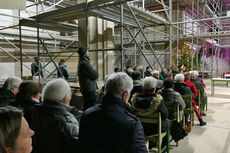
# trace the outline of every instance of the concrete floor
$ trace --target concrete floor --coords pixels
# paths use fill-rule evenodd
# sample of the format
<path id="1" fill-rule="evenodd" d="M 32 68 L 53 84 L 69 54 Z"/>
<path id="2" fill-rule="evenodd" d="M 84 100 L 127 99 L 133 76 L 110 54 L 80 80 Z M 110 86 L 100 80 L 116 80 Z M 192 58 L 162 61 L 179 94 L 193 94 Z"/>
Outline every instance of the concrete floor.
<path id="1" fill-rule="evenodd" d="M 210 96 L 210 81 L 206 81 L 207 86 L 206 90 L 208 97 L 208 107 L 207 116 L 202 118 L 207 122 L 207 125 L 203 127 L 198 126 L 199 121 L 198 123 L 196 116 L 195 117 L 195 125 L 192 129 L 192 130 L 187 137 L 180 141 L 178 147 L 174 147 L 169 151 L 172 153 L 230 153 L 230 87 L 227 87 L 226 83 L 220 83 L 216 84 L 215 89 L 215 94 L 214 96 Z"/>

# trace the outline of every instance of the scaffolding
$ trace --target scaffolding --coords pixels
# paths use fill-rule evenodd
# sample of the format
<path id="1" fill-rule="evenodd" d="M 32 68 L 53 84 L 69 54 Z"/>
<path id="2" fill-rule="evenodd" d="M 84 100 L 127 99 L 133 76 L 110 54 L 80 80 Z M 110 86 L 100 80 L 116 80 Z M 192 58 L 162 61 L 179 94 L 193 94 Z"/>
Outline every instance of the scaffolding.
<path id="1" fill-rule="evenodd" d="M 191 53 L 191 60 L 188 66 L 191 70 L 196 69 L 211 71 L 211 76 L 214 77 L 214 62 L 216 67 L 216 71 L 215 75 L 219 75 L 219 59 L 223 57 L 223 48 L 229 46 L 230 42 L 227 38 L 230 36 L 229 25 L 229 17 L 226 12 L 228 1 L 208 0 L 194 0 L 190 1 L 184 0 L 141 0 L 137 1 L 127 0 L 99 0 L 77 4 L 77 1 L 64 0 L 54 1 L 51 0 L 35 1 L 30 0 L 34 3 L 27 6 L 27 8 L 35 6 L 37 11 L 25 18 L 21 17 L 19 12 L 19 16 L 11 16 L 11 17 L 20 19 L 20 23 L 10 26 L 0 28 L 0 37 L 17 50 L 20 50 L 20 56 L 16 57 L 2 47 L 0 49 L 7 53 L 11 57 L 17 61 L 21 62 L 21 76 L 23 76 L 23 65 L 30 69 L 23 62 L 23 57 L 27 57 L 32 61 L 31 53 L 28 55 L 23 49 L 23 44 L 27 44 L 26 39 L 33 38 L 34 45 L 37 45 L 37 56 L 47 57 L 46 64 L 42 67 L 45 68 L 49 63 L 53 63 L 57 69 L 55 59 L 67 53 L 66 60 L 70 59 L 74 55 L 78 46 L 77 31 L 79 26 L 75 23 L 71 23 L 68 21 L 75 21 L 79 19 L 86 18 L 86 43 L 88 48 L 90 42 L 88 36 L 89 27 L 87 19 L 92 16 L 116 23 L 115 30 L 115 43 L 114 48 L 91 50 L 94 51 L 115 51 L 115 59 L 114 63 L 116 67 L 121 67 L 124 71 L 124 66 L 128 63 L 135 65 L 149 65 L 153 68 L 161 67 L 174 68 L 180 65 L 180 58 L 183 53 L 183 46 L 189 46 Z M 6 36 L 19 35 L 19 41 L 18 45 L 14 45 Z M 34 28 L 34 36 L 23 34 L 23 27 L 27 27 Z M 16 31 L 15 27 L 18 27 L 18 32 L 11 33 L 7 30 L 11 28 Z M 52 72 L 48 72 L 48 78 L 57 70 L 55 68 Z M 71 33 L 71 36 L 61 35 L 64 33 Z M 202 66 L 198 63 L 202 60 Z M 50 50 L 52 45 L 54 49 Z M 6 16 L 8 14 L 0 14 Z"/>

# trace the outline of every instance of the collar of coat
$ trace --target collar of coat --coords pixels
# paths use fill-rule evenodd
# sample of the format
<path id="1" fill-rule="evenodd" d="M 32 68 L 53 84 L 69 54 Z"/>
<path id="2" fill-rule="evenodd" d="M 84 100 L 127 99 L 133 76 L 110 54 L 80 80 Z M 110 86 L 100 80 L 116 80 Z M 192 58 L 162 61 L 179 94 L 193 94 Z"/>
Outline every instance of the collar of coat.
<path id="1" fill-rule="evenodd" d="M 106 105 L 110 105 L 117 106 L 125 110 L 126 110 L 126 102 L 121 99 L 122 98 L 112 96 L 110 95 L 107 95 L 103 96 L 103 97 L 101 101 L 101 104 Z"/>
<path id="2" fill-rule="evenodd" d="M 133 86 L 142 86 L 142 82 L 139 80 L 133 80 Z"/>
<path id="3" fill-rule="evenodd" d="M 88 57 L 84 56 L 80 56 L 80 59 L 88 62 L 89 63 L 90 63 L 90 59 Z"/>
<path id="4" fill-rule="evenodd" d="M 67 111 L 73 114 L 77 113 L 76 112 L 76 111 L 75 107 L 70 106 L 61 102 L 49 100 L 45 99 L 43 105 L 45 106 L 49 106 L 61 108 L 64 110 L 62 111 Z"/>

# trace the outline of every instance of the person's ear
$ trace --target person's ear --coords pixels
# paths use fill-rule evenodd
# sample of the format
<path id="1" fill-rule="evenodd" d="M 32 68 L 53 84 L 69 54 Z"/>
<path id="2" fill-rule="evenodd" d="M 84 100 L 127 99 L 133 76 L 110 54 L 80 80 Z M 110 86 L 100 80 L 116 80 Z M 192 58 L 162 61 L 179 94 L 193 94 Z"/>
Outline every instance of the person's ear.
<path id="1" fill-rule="evenodd" d="M 127 97 L 128 95 L 128 91 L 125 91 L 122 95 L 122 100 L 126 102 Z"/>

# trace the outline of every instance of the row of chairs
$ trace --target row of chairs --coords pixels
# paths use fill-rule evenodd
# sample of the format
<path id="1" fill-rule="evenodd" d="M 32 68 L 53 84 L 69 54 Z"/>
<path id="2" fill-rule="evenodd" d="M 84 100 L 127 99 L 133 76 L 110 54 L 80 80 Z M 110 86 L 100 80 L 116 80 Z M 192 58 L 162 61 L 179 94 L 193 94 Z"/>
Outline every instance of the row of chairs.
<path id="1" fill-rule="evenodd" d="M 158 153 L 162 153 L 162 152 L 166 151 L 169 153 L 170 149 L 169 145 L 170 143 L 170 131 L 162 132 L 161 129 L 161 113 L 156 111 L 152 117 L 146 117 L 138 116 L 139 120 L 143 123 L 157 124 L 158 126 L 158 133 L 154 135 L 148 136 L 146 136 L 146 141 L 148 141 L 150 140 L 158 143 Z M 172 112 L 176 112 L 175 118 L 171 119 L 172 122 L 182 122 L 185 129 L 185 120 L 184 115 L 180 114 L 181 113 L 179 109 L 179 103 L 176 103 L 176 106 L 175 103 L 176 102 L 172 102 L 167 101 L 165 104 L 168 109 L 169 113 Z M 185 94 L 187 95 L 182 95 L 182 97 L 185 103 L 191 107 L 185 109 L 183 113 L 185 114 L 189 114 L 190 116 L 190 120 L 192 124 L 193 127 L 194 125 L 194 108 L 192 104 L 192 97 L 193 96 Z M 197 107 L 198 106 L 200 113 L 203 111 L 201 107 L 200 97 L 200 92 L 199 90 L 197 95 L 198 97 L 198 102 L 196 102 Z M 162 148 L 162 141 L 165 136 L 167 136 L 167 145 Z M 178 146 L 178 142 L 176 142 L 176 146 Z M 206 105 L 206 111 L 207 109 L 207 102 Z"/>

